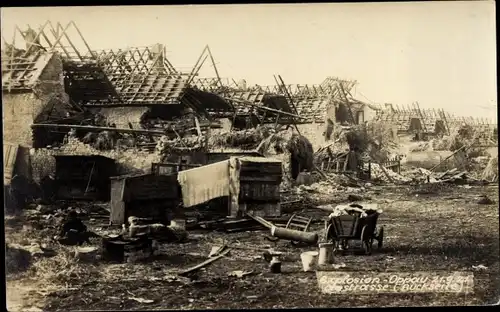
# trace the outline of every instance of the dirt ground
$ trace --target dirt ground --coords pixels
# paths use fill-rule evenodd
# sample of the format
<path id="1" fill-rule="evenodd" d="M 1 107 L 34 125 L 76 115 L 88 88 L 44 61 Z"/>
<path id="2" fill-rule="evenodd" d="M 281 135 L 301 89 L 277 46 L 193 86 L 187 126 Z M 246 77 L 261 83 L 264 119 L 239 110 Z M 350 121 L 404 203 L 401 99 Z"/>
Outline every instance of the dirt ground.
<path id="1" fill-rule="evenodd" d="M 335 263 L 345 263 L 345 270 L 370 271 L 433 271 L 437 270 L 470 271 L 474 273 L 474 294 L 384 294 L 362 295 L 329 295 L 320 293 L 315 272 L 302 272 L 300 253 L 315 247 L 297 247 L 286 241 L 272 242 L 264 237 L 269 233 L 262 231 L 228 234 L 213 232 L 191 231 L 187 243 L 162 245 L 162 254 L 146 263 L 111 264 L 102 262 L 91 264 L 77 263 L 71 274 L 54 281 L 44 281 L 42 273 L 33 268 L 20 274 L 8 274 L 7 290 L 9 311 L 25 310 L 29 307 L 36 307 L 45 311 L 96 310 L 106 309 L 121 310 L 245 308 L 357 307 L 362 306 L 429 306 L 452 305 L 480 305 L 496 303 L 500 286 L 498 185 L 464 187 L 453 186 L 438 194 L 416 194 L 407 187 L 373 187 L 364 192 L 384 210 L 377 224 L 385 227 L 384 247 L 368 256 L 351 254 L 335 256 Z M 179 270 L 190 267 L 207 259 L 212 246 L 223 242 L 249 247 L 270 247 L 283 252 L 281 274 L 271 274 L 261 252 L 232 249 L 229 255 L 211 264 L 191 278 L 173 278 Z M 22 215 L 6 221 L 6 242 L 32 240 L 43 231 L 26 225 Z M 313 216 L 318 221 L 311 230 L 323 231 L 324 226 L 322 220 L 328 214 L 317 209 L 308 209 L 299 214 Z M 63 270 L 64 264 L 55 258 L 34 260 L 33 267 L 42 268 L 35 261 L 45 262 L 45 266 L 59 266 L 56 270 Z M 486 193 L 496 203 L 491 205 L 479 205 L 476 197 Z M 103 228 L 107 222 L 105 218 L 85 222 L 94 228 Z M 228 275 L 236 269 L 253 273 L 241 278 Z M 483 264 L 483 269 L 479 271 L 472 268 Z"/>

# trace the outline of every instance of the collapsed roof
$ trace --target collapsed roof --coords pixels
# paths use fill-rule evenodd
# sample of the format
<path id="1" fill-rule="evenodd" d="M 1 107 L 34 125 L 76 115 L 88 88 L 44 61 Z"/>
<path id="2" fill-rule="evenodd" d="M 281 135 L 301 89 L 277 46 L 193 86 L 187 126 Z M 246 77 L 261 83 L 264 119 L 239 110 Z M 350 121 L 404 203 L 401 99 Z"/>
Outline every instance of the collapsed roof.
<path id="1" fill-rule="evenodd" d="M 195 78 L 194 83 L 197 89 L 215 93 L 219 95 L 232 104 L 235 110 L 236 116 L 255 116 L 263 123 L 274 122 L 278 115 L 282 123 L 291 123 L 290 118 L 295 112 L 285 96 L 279 93 L 275 90 L 267 89 L 259 86 L 249 87 L 237 83 L 233 80 L 218 78 Z"/>
<path id="2" fill-rule="evenodd" d="M 232 111 L 233 107 L 221 98 L 203 91 L 193 89 L 190 84 L 197 72 L 181 73 L 167 59 L 164 46 L 158 43 L 149 47 L 139 47 L 115 50 L 92 50 L 75 23 L 70 21 L 64 28 L 60 23 L 54 24 L 48 21 L 36 31 L 30 28 L 24 32 L 16 25 L 16 34 L 21 36 L 26 42 L 26 51 L 15 47 L 16 35 L 12 44 L 6 44 L 7 48 L 2 53 L 2 86 L 5 91 L 21 90 L 28 91 L 32 88 L 51 53 L 58 53 L 63 61 L 65 89 L 71 100 L 80 105 L 96 107 L 125 106 L 140 106 L 180 104 L 189 106 L 197 111 L 209 112 Z M 79 51 L 77 47 L 85 47 L 85 52 Z M 80 40 L 77 45 L 71 40 Z"/>

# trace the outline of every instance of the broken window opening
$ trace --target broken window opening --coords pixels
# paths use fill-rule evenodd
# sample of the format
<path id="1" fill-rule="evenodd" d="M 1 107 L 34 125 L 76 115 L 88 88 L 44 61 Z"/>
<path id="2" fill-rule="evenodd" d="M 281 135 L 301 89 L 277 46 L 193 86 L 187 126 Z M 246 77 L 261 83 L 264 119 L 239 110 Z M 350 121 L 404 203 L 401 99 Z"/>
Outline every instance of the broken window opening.
<path id="1" fill-rule="evenodd" d="M 342 103 L 339 103 L 335 110 L 335 120 L 337 123 L 344 124 L 348 123 L 349 117 L 349 110 L 346 104 Z"/>

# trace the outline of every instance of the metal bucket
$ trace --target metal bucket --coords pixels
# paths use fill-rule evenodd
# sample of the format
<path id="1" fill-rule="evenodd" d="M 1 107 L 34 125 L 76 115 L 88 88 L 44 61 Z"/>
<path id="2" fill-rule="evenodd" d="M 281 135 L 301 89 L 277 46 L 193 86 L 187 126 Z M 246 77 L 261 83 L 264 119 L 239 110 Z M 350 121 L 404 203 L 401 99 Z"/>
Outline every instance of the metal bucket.
<path id="1" fill-rule="evenodd" d="M 308 252 L 303 252 L 301 255 L 301 259 L 303 267 L 304 272 L 308 272 L 313 271 L 317 263 L 318 255 L 319 255 L 318 251 L 306 251 Z"/>

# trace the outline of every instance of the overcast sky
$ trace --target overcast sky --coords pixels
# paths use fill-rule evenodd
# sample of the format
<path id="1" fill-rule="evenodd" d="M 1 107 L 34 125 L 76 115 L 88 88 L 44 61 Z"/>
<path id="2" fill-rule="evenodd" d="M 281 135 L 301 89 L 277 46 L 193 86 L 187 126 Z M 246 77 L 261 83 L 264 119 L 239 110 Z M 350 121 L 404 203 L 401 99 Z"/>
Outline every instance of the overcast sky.
<path id="1" fill-rule="evenodd" d="M 497 111 L 496 81 L 495 6 L 493 1 L 468 2 L 316 4 L 174 6 L 27 8 L 2 8 L 2 36 L 11 42 L 16 23 L 22 28 L 39 26 L 47 20 L 64 24 L 74 20 L 92 49 L 122 48 L 162 43 L 166 45 L 168 58 L 177 67 L 185 69 L 194 66 L 205 45 L 209 45 L 215 57 L 220 76 L 237 79 L 246 79 L 248 84 L 275 85 L 273 75 L 280 74 L 287 84 L 319 84 L 328 76 L 357 80 L 356 97 L 367 102 L 400 104 L 405 105 L 418 101 L 423 108 L 441 107 L 457 115 L 496 118 Z M 75 30 L 68 30 L 71 40 L 83 51 L 84 47 Z M 216 76 L 208 62 L 201 73 L 205 76 Z"/>

